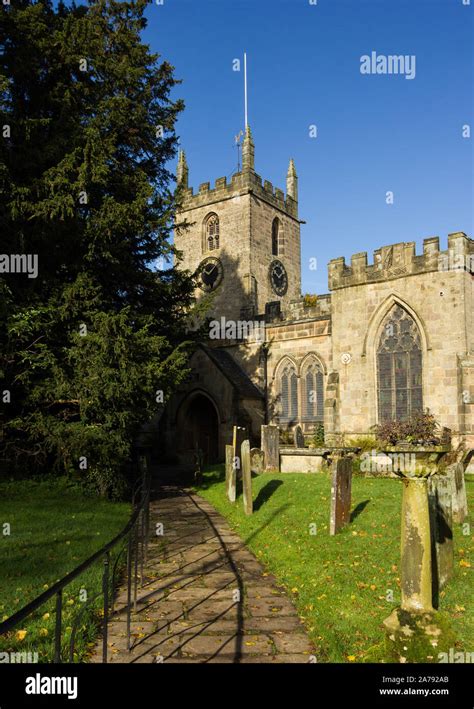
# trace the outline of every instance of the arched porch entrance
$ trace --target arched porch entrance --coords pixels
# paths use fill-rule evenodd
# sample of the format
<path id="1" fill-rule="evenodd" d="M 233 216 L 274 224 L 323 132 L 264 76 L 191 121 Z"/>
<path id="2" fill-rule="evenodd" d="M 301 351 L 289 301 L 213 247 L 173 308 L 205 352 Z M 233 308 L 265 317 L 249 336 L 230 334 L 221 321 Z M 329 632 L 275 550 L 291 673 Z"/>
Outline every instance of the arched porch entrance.
<path id="1" fill-rule="evenodd" d="M 201 392 L 193 392 L 183 403 L 177 417 L 178 433 L 178 443 L 181 448 L 179 452 L 184 454 L 189 461 L 193 460 L 194 453 L 198 448 L 202 451 L 205 465 L 219 462 L 219 416 L 214 402 L 205 394 Z"/>

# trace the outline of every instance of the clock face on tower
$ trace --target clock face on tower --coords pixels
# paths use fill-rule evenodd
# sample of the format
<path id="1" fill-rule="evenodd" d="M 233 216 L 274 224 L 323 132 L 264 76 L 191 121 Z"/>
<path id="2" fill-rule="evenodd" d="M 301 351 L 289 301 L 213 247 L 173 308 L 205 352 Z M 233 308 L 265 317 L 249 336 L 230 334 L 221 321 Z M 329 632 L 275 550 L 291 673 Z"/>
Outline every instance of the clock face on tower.
<path id="1" fill-rule="evenodd" d="M 270 264 L 269 273 L 270 282 L 273 290 L 277 295 L 282 296 L 287 292 L 288 284 L 288 277 L 284 266 L 280 260 L 276 259 Z"/>
<path id="2" fill-rule="evenodd" d="M 206 292 L 209 292 L 215 289 L 221 283 L 223 276 L 223 267 L 221 261 L 215 257 L 208 257 L 202 261 L 198 269 L 198 283 L 200 288 Z"/>

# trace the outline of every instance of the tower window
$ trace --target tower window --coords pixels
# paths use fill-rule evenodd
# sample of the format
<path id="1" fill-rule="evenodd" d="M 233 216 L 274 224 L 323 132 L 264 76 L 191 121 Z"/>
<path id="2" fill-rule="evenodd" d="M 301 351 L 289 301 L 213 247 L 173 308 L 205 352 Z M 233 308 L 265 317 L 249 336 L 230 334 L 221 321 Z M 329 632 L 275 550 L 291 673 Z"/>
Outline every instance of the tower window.
<path id="1" fill-rule="evenodd" d="M 219 219 L 216 214 L 211 214 L 206 218 L 205 222 L 204 247 L 204 251 L 211 251 L 219 249 L 220 230 Z"/>
<path id="2" fill-rule="evenodd" d="M 404 420 L 411 417 L 415 413 L 423 411 L 422 400 L 422 354 L 419 330 L 413 318 L 397 304 L 392 309 L 385 320 L 379 340 L 377 351 L 378 397 L 379 421 L 392 420 Z"/>
<path id="3" fill-rule="evenodd" d="M 280 223 L 278 218 L 274 218 L 272 225 L 272 255 L 279 256 L 279 239 Z"/>

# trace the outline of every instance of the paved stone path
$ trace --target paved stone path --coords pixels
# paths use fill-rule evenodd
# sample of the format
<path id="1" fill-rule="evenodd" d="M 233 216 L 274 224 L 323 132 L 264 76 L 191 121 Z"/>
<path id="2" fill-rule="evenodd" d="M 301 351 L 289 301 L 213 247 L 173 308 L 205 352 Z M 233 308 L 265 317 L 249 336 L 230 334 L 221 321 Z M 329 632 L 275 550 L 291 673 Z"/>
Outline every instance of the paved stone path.
<path id="1" fill-rule="evenodd" d="M 123 609 L 126 598 L 126 587 L 119 590 L 115 611 L 109 626 L 109 662 L 224 663 L 308 663 L 314 651 L 293 605 L 271 575 L 265 573 L 261 565 L 215 509 L 201 498 L 175 486 L 160 487 L 160 498 L 151 503 L 150 518 L 150 534 L 154 534 L 156 522 L 164 524 L 164 536 L 152 536 L 149 544 L 148 561 L 144 570 L 144 585 L 138 591 L 137 613 L 131 615 L 132 649 L 129 653 L 126 648 L 126 615 Z M 98 645 L 91 661 L 100 661 L 102 647 Z"/>

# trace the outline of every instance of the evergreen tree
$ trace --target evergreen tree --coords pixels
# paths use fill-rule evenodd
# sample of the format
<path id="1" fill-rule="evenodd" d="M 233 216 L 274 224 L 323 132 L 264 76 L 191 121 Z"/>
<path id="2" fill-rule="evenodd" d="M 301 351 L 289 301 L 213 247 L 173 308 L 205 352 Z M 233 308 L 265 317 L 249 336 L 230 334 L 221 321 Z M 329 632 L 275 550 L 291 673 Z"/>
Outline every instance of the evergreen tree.
<path id="1" fill-rule="evenodd" d="M 0 106 L 3 137 L 0 146 L 0 195 L 1 253 L 38 255 L 38 277 L 0 272 L 0 393 L 9 392 L 1 405 L 2 452 L 9 471 L 19 467 L 36 473 L 53 467 L 61 471 L 78 470 L 80 460 L 87 459 L 87 476 L 117 486 L 139 428 L 159 409 L 162 391 L 164 402 L 186 374 L 185 317 L 192 304 L 193 278 L 170 265 L 174 252 L 169 240 L 177 205 L 166 164 L 176 153 L 175 121 L 184 104 L 170 95 L 177 83 L 171 66 L 149 51 L 141 38 L 147 1 L 121 2 L 102 0 L 79 6 L 20 0 L 3 8 L 0 36 L 4 51 L 0 58 Z M 157 273 L 151 265 L 164 258 L 167 268 Z"/>

